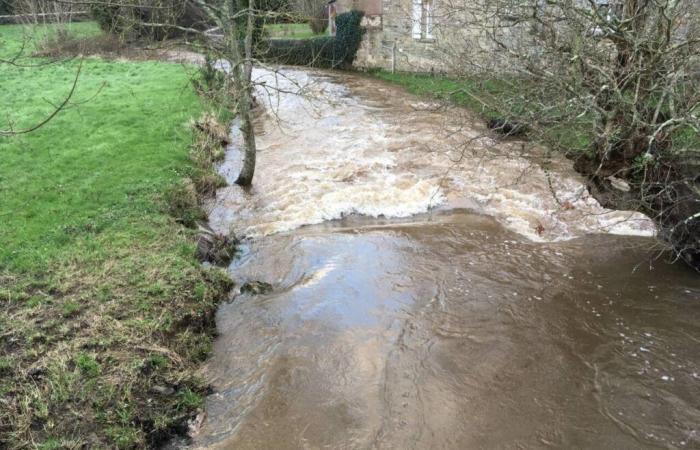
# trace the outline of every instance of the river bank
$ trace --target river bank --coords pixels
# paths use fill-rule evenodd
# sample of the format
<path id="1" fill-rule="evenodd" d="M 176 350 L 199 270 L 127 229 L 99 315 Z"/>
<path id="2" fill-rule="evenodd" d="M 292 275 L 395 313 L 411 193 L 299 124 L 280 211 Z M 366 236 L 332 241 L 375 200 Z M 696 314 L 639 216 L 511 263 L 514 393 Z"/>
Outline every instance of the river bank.
<path id="1" fill-rule="evenodd" d="M 214 328 L 213 317 L 219 302 L 227 297 L 232 282 L 220 268 L 203 267 L 195 257 L 197 229 L 191 227 L 203 214 L 197 210 L 197 189 L 215 189 L 220 179 L 208 175 L 212 165 L 208 154 L 199 165 L 192 159 L 191 148 L 199 144 L 191 122 L 208 108 L 198 97 L 183 66 L 166 62 L 92 57 L 82 60 L 61 57 L 51 64 L 31 56 L 38 41 L 51 36 L 52 28 L 30 29 L 6 24 L 0 27 L 0 60 L 18 57 L 13 64 L 0 64 L 2 120 L 1 130 L 10 126 L 20 129 L 41 120 L 69 91 L 79 64 L 83 64 L 76 90 L 68 108 L 40 129 L 25 135 L 0 138 L 0 343 L 0 448 L 154 448 L 175 435 L 187 433 L 189 420 L 199 412 L 209 387 L 198 373 L 199 364 L 210 354 Z M 94 23 L 70 24 L 72 36 L 98 41 L 102 38 Z"/>

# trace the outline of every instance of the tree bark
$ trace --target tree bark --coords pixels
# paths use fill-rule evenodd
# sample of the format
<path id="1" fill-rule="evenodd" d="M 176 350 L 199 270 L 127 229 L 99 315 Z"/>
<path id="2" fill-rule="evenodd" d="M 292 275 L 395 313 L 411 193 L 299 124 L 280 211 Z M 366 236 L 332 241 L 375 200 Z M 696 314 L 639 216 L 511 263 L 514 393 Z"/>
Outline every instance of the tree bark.
<path id="1" fill-rule="evenodd" d="M 254 130 L 252 122 L 252 85 L 251 81 L 252 75 L 252 42 L 255 24 L 253 15 L 254 7 L 254 0 L 249 0 L 246 30 L 244 42 L 244 57 L 242 67 L 242 73 L 237 72 L 240 82 L 240 87 L 239 112 L 241 120 L 241 125 L 240 129 L 243 137 L 244 145 L 244 160 L 242 169 L 235 183 L 242 186 L 251 186 L 255 170 L 256 158 L 256 146 Z M 234 44 L 238 49 L 238 39 Z M 235 70 L 239 70 L 238 66 Z"/>
<path id="2" fill-rule="evenodd" d="M 235 183 L 242 186 L 251 186 L 255 170 L 256 158 L 256 147 L 255 136 L 251 117 L 250 104 L 250 100 L 241 100 L 242 104 L 239 113 L 241 117 L 241 124 L 240 129 L 243 137 L 244 145 L 244 159 L 242 169 Z"/>

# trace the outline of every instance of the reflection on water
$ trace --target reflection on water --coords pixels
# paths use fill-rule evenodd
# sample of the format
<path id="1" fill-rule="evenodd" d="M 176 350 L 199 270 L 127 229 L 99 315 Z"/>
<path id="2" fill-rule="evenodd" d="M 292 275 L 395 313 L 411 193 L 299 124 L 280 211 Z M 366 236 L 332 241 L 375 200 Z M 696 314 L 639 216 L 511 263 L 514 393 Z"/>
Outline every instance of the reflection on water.
<path id="1" fill-rule="evenodd" d="M 326 105 L 303 117 L 298 102 L 283 96 L 279 110 L 287 128 L 275 128 L 263 117 L 258 181 L 252 194 L 233 187 L 222 190 L 211 214 L 215 226 L 251 233 L 244 256 L 229 268 L 236 281 L 259 280 L 273 284 L 274 292 L 262 296 L 242 295 L 220 308 L 217 323 L 220 335 L 204 373 L 216 390 L 206 401 L 207 419 L 191 445 L 197 449 L 473 449 L 578 448 L 597 449 L 700 448 L 700 281 L 686 267 L 649 260 L 652 238 L 597 234 L 601 221 L 615 217 L 589 199 L 578 199 L 574 209 L 558 213 L 541 173 L 534 168 L 522 191 L 509 183 L 526 159 L 500 159 L 485 179 L 459 168 L 444 182 L 445 153 L 412 153 L 412 163 L 398 150 L 398 121 L 431 119 L 435 131 L 438 118 L 449 119 L 445 112 L 413 111 L 390 96 L 372 94 L 371 89 L 391 89 L 361 78 L 349 78 L 348 87 L 321 81 L 315 87 L 333 95 L 342 107 Z M 316 115 L 339 128 L 333 142 L 347 146 L 330 159 L 314 131 L 308 132 L 316 146 L 302 154 L 302 129 L 283 140 L 283 134 Z M 554 181 L 563 196 L 579 188 L 576 177 L 563 166 Z M 410 215 L 423 211 L 440 195 L 445 208 L 431 214 Z M 372 132 L 372 146 L 356 136 L 358 123 Z M 231 152 L 222 172 L 235 171 L 235 152 Z M 530 232 L 533 220 L 549 227 L 543 234 Z M 416 202 L 405 215 L 399 208 L 408 196 Z M 626 229 L 642 233 L 647 230 L 642 220 Z M 493 217 L 453 209 L 461 204 Z M 356 213 L 400 217 L 404 219 L 357 217 Z M 335 120 L 324 108 L 338 108 Z M 405 130 L 403 140 L 415 139 Z"/>
<path id="2" fill-rule="evenodd" d="M 455 212 L 424 221 L 388 226 L 357 219 L 338 228 L 316 227 L 294 234 L 272 236 L 252 243 L 248 257 L 231 271 L 240 279 L 261 278 L 274 284 L 275 293 L 254 297 L 243 296 L 222 307 L 217 322 L 221 334 L 206 373 L 218 392 L 207 401 L 208 420 L 194 443 L 200 447 L 249 449 L 344 448 L 450 448 L 698 448 L 700 418 L 700 289 L 694 275 L 683 267 L 656 263 L 652 271 L 645 262 L 648 239 L 599 236 L 553 244 L 532 243 L 506 231 L 488 218 Z"/>

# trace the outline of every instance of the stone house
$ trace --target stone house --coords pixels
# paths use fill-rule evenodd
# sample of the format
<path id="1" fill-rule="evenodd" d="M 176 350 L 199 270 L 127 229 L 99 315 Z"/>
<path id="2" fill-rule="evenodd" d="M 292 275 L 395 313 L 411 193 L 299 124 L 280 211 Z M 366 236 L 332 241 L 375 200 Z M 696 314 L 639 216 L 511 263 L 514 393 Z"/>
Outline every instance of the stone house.
<path id="1" fill-rule="evenodd" d="M 503 51 L 488 34 L 488 27 L 499 21 L 499 39 L 506 42 L 510 48 L 530 53 L 538 52 L 530 37 L 531 29 L 526 26 L 511 25 L 507 21 L 517 22 L 518 15 L 529 14 L 532 2 L 519 5 L 517 0 L 492 2 L 488 15 L 481 8 L 489 4 L 488 0 L 337 0 L 336 6 L 338 13 L 354 9 L 364 11 L 363 25 L 366 31 L 354 65 L 361 69 L 380 68 L 390 70 L 417 72 L 455 72 L 469 70 L 470 65 L 489 70 L 508 71 L 514 66 L 497 55 Z M 602 15 L 610 17 L 621 12 L 622 5 L 621 0 L 593 0 Z M 680 34 L 686 34 L 687 30 L 681 27 Z M 586 0 L 578 0 L 587 6 Z"/>
<path id="2" fill-rule="evenodd" d="M 443 71 L 447 69 L 441 61 L 440 41 L 443 36 L 440 25 L 436 21 L 437 16 L 433 10 L 434 0 L 337 0 L 337 9 L 339 13 L 354 9 L 364 11 L 363 25 L 366 31 L 355 61 L 356 67 L 367 69 L 372 68 L 395 69 L 399 71 Z"/>
<path id="3" fill-rule="evenodd" d="M 396 71 L 445 73 L 467 70 L 470 63 L 481 60 L 481 68 L 492 58 L 483 56 L 498 50 L 491 39 L 485 35 L 484 18 L 479 1 L 443 0 L 337 0 L 336 9 L 339 14 L 354 9 L 364 11 L 363 27 L 366 31 L 354 65 L 361 69 L 379 68 Z M 514 39 L 518 31 L 513 31 L 509 39 Z"/>

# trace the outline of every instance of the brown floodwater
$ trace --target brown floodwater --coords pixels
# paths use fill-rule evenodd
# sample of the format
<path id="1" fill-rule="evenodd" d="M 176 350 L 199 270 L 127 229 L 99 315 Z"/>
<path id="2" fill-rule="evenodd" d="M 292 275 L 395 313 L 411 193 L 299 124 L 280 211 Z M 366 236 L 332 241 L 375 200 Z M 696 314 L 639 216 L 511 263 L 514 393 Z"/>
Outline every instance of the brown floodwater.
<path id="1" fill-rule="evenodd" d="M 216 391 L 206 400 L 206 420 L 193 437 L 192 447 L 214 449 L 473 449 L 586 448 L 595 449 L 700 448 L 700 279 L 686 267 L 661 260 L 649 221 L 637 214 L 605 210 L 588 196 L 567 161 L 553 160 L 547 173 L 539 168 L 542 152 L 519 143 L 494 141 L 466 111 L 429 106 L 391 86 L 360 76 L 287 71 L 274 83 L 286 83 L 284 93 L 260 94 L 272 112 L 258 118 L 260 152 L 256 184 L 248 193 L 234 186 L 220 190 L 210 209 L 214 228 L 247 235 L 241 254 L 228 270 L 238 283 L 255 280 L 271 283 L 274 291 L 260 295 L 242 294 L 219 308 L 214 352 L 203 372 Z M 220 172 L 234 179 L 240 156 L 232 147 Z M 272 85 L 272 74 L 259 72 Z"/>

